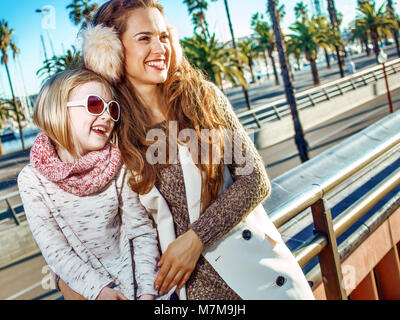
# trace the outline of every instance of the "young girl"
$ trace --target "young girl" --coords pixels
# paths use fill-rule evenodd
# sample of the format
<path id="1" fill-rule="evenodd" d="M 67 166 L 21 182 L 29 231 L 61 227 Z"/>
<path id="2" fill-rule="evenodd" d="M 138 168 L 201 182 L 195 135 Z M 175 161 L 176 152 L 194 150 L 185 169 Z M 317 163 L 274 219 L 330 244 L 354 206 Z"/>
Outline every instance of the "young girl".
<path id="1" fill-rule="evenodd" d="M 132 191 L 128 184 L 129 175 L 123 166 L 119 150 L 109 141 L 120 118 L 120 107 L 117 101 L 113 101 L 114 92 L 110 84 L 98 75 L 88 70 L 73 70 L 59 73 L 47 81 L 38 96 L 34 114 L 34 122 L 43 131 L 37 137 L 31 150 L 30 163 L 21 172 L 18 177 L 18 185 L 26 216 L 33 235 L 46 261 L 53 272 L 65 281 L 70 288 L 87 299 L 153 299 L 157 292 L 154 288 L 154 281 L 157 273 L 156 266 L 159 255 L 156 232 L 144 208 L 139 202 L 138 195 Z"/>

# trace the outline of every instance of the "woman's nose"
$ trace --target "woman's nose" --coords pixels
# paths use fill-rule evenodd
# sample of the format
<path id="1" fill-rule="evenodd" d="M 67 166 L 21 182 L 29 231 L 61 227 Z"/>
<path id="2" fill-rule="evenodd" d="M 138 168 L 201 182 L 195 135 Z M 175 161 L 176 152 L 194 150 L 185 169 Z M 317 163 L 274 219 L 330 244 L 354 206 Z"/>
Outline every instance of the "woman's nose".
<path id="1" fill-rule="evenodd" d="M 165 53 L 166 51 L 166 49 L 164 45 L 159 39 L 155 39 L 153 42 L 153 44 L 152 48 L 155 53 Z"/>

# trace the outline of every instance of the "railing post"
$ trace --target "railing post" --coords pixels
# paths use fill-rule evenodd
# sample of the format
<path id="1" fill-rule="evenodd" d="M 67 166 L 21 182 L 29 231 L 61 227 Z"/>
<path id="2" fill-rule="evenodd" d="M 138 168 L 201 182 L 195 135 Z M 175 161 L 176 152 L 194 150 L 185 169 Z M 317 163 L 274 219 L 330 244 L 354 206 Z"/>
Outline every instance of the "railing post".
<path id="1" fill-rule="evenodd" d="M 255 120 L 258 127 L 259 128 L 261 128 L 261 124 L 255 113 L 252 113 L 253 116 Z"/>
<path id="2" fill-rule="evenodd" d="M 325 95 L 328 101 L 329 99 L 330 101 L 330 98 L 326 90 L 325 89 L 324 87 L 322 90 Z"/>
<path id="3" fill-rule="evenodd" d="M 308 94 L 308 97 L 313 107 L 315 107 L 315 104 L 312 98 L 312 95 L 310 94 Z"/>
<path id="4" fill-rule="evenodd" d="M 353 90 L 356 90 L 356 87 L 353 81 L 353 79 L 349 79 L 350 83 L 352 86 Z"/>
<path id="5" fill-rule="evenodd" d="M 363 75 L 361 75 L 361 79 L 363 80 L 365 86 L 366 85 L 368 84 Z"/>
<path id="6" fill-rule="evenodd" d="M 375 71 L 373 71 L 372 74 L 376 82 L 377 80 L 378 82 L 378 79 L 376 75 L 375 76 Z"/>
<path id="7" fill-rule="evenodd" d="M 275 104 L 273 107 L 273 108 L 276 115 L 279 121 L 280 119 L 281 121 L 281 117 L 279 111 L 276 106 Z"/>
<path id="8" fill-rule="evenodd" d="M 343 92 L 339 84 L 336 85 L 339 90 L 340 94 L 343 95 Z"/>
<path id="9" fill-rule="evenodd" d="M 11 215 L 15 222 L 18 227 L 20 224 L 19 220 L 16 213 L 14 209 L 9 202 L 8 199 L 5 199 L 5 201 L 8 207 L 11 212 Z"/>
<path id="10" fill-rule="evenodd" d="M 311 206 L 314 224 L 314 232 L 324 234 L 327 238 L 328 244 L 318 255 L 322 276 L 326 296 L 328 300 L 347 300 L 346 293 L 342 285 L 343 283 L 343 278 L 340 261 L 335 234 L 333 228 L 333 224 L 330 210 L 326 210 L 323 199 L 321 199 Z"/>

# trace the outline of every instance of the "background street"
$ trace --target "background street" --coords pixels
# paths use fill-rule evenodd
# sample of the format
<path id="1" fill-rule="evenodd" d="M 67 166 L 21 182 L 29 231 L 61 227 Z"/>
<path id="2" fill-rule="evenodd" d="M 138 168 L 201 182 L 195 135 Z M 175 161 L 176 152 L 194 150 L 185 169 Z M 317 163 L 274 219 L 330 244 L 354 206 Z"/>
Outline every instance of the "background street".
<path id="1" fill-rule="evenodd" d="M 283 83 L 282 79 L 279 86 L 275 85 L 275 79 L 273 74 L 270 74 L 270 80 L 263 79 L 261 83 L 252 84 L 249 89 L 249 94 L 252 108 L 278 100 L 285 97 Z M 335 60 L 331 59 L 331 67 L 329 70 L 326 66 L 325 60 L 323 57 L 318 64 L 318 68 L 321 81 L 321 85 L 331 81 L 340 79 L 340 74 L 338 66 Z M 293 83 L 297 93 L 304 91 L 313 87 L 313 85 L 310 67 L 306 67 L 300 71 L 295 72 L 294 76 L 295 80 Z M 239 112 L 247 110 L 246 105 L 241 87 L 236 87 L 225 92 L 236 112 Z M 373 67 L 377 65 L 375 55 L 372 51 L 368 58 L 364 52 L 351 56 L 351 58 L 355 64 L 357 72 L 369 67 Z M 390 45 L 384 48 L 385 51 L 388 56 L 388 61 L 397 57 L 396 49 L 394 45 Z M 344 66 L 345 76 L 349 75 L 347 65 Z M 280 66 L 278 62 L 276 66 Z"/>

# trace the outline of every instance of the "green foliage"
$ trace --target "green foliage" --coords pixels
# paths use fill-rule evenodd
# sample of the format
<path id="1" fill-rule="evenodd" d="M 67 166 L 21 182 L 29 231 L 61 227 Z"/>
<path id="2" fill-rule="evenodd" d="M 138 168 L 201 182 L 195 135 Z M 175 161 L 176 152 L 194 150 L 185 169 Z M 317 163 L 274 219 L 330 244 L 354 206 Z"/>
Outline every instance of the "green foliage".
<path id="1" fill-rule="evenodd" d="M 45 78 L 44 81 L 49 77 L 57 73 L 62 71 L 67 70 L 77 69 L 82 67 L 82 57 L 81 52 L 77 50 L 73 45 L 72 49 L 68 49 L 65 55 L 58 56 L 54 56 L 51 58 L 44 61 L 44 65 L 37 71 L 36 75 L 42 78 L 43 77 Z"/>
<path id="2" fill-rule="evenodd" d="M 19 51 L 19 50 L 11 38 L 14 31 L 15 30 L 8 28 L 8 24 L 5 20 L 1 20 L 0 23 L 0 51 L 2 56 L 1 57 L 1 64 L 6 64 L 8 61 L 8 57 L 7 52 L 10 48 L 12 52 L 13 54 L 13 58 Z"/>
<path id="3" fill-rule="evenodd" d="M 19 120 L 16 118 L 16 114 L 14 110 L 14 104 L 12 99 L 6 99 L 0 98 L 0 128 L 2 128 L 3 122 L 11 118 L 15 121 Z M 21 110 L 22 105 L 20 100 L 16 99 L 17 108 L 20 119 L 24 120 L 25 116 Z"/>
<path id="4" fill-rule="evenodd" d="M 208 2 L 205 0 L 183 0 L 183 3 L 187 5 L 189 15 L 192 15 L 192 22 L 194 25 L 194 30 L 195 34 L 200 28 L 202 35 L 206 36 L 210 36 L 208 28 L 208 24 L 206 18 L 205 12 L 207 11 L 208 7 Z"/>
<path id="5" fill-rule="evenodd" d="M 235 49 L 229 48 L 230 42 L 222 43 L 218 42 L 215 38 L 215 33 L 209 38 L 202 37 L 200 34 L 196 34 L 191 38 L 184 38 L 181 42 L 185 54 L 191 64 L 204 72 L 212 82 L 219 86 L 222 86 L 223 75 L 230 81 L 235 84 L 238 82 L 243 86 L 247 85 L 246 81 L 238 68 L 241 65 L 248 62 L 247 56 L 240 52 L 235 52 Z"/>
<path id="6" fill-rule="evenodd" d="M 66 9 L 69 9 L 69 17 L 72 22 L 76 25 L 81 25 L 82 28 L 85 28 L 93 19 L 94 14 L 97 10 L 99 7 L 97 3 L 91 3 L 91 0 L 73 0 L 73 2 L 67 6 L 66 5 Z"/>

